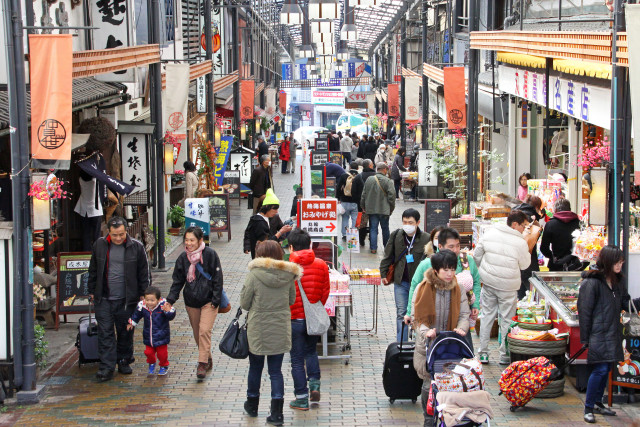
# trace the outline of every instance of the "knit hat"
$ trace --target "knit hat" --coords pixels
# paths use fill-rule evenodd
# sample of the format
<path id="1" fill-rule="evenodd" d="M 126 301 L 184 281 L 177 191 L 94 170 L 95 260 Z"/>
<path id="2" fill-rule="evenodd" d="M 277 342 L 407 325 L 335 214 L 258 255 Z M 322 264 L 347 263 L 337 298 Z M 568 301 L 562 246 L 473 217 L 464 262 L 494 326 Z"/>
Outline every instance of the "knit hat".
<path id="1" fill-rule="evenodd" d="M 266 192 L 265 198 L 262 202 L 263 206 L 270 205 L 280 205 L 280 202 L 273 190 L 273 189 L 269 188 Z"/>

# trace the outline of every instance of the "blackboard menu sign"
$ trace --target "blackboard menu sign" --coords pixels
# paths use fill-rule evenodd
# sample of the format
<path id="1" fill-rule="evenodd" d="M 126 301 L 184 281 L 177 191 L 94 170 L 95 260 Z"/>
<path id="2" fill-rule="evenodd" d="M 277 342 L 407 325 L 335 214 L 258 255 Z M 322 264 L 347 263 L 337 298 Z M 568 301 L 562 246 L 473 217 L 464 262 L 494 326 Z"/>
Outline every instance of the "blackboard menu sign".
<path id="1" fill-rule="evenodd" d="M 329 198 L 330 197 L 336 197 L 336 178 L 334 177 L 326 177 L 325 181 L 326 183 L 326 193 L 325 197 Z"/>
<path id="2" fill-rule="evenodd" d="M 209 198 L 209 216 L 210 232 L 230 232 L 229 207 L 229 194 L 215 194 Z"/>
<path id="3" fill-rule="evenodd" d="M 56 302 L 57 314 L 81 314 L 89 312 L 89 306 L 88 273 L 91 256 L 91 252 L 61 252 L 58 257 Z"/>
<path id="4" fill-rule="evenodd" d="M 628 333 L 628 326 L 623 327 L 623 339 L 622 344 L 623 348 L 624 360 L 620 361 L 614 365 L 611 381 L 609 381 L 609 396 L 611 396 L 613 386 L 619 386 L 640 389 L 640 336 L 633 336 Z M 611 404 L 611 398 L 608 403 Z"/>
<path id="5" fill-rule="evenodd" d="M 324 199 L 325 195 L 325 165 L 320 165 L 318 166 L 311 166 L 310 170 L 311 178 L 311 186 L 313 194 L 317 195 Z"/>
<path id="6" fill-rule="evenodd" d="M 235 170 L 233 171 L 225 171 L 223 181 L 223 186 L 229 185 L 227 189 L 226 187 L 226 191 L 229 195 L 229 199 L 240 199 L 240 170 Z"/>
<path id="7" fill-rule="evenodd" d="M 322 166 L 329 161 L 329 151 L 317 151 L 317 150 L 312 152 L 311 161 L 311 166 Z"/>
<path id="8" fill-rule="evenodd" d="M 435 228 L 439 226 L 446 227 L 451 219 L 451 199 L 427 199 L 425 202 L 424 229 L 428 234 Z"/>
<path id="9" fill-rule="evenodd" d="M 319 133 L 317 138 L 316 140 L 316 144 L 315 149 L 320 150 L 328 150 L 328 134 L 323 133 Z"/>

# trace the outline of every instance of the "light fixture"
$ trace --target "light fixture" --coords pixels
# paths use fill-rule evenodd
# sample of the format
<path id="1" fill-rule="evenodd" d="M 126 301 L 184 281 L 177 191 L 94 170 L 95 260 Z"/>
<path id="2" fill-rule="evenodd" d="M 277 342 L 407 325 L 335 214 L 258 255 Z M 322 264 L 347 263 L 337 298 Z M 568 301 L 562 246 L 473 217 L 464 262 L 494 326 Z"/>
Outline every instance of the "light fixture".
<path id="1" fill-rule="evenodd" d="M 309 15 L 309 19 L 313 20 L 324 19 L 337 19 L 339 15 L 339 4 L 338 0 L 309 0 L 308 9 Z"/>
<path id="2" fill-rule="evenodd" d="M 246 140 L 247 128 L 246 124 L 242 124 L 240 127 L 240 139 L 242 140 Z"/>
<path id="3" fill-rule="evenodd" d="M 592 186 L 592 190 L 589 196 L 589 225 L 595 225 L 602 226 L 607 225 L 607 204 L 608 184 L 607 177 L 608 173 L 606 168 L 592 168 L 589 173 L 591 178 Z"/>
<path id="4" fill-rule="evenodd" d="M 334 66 L 334 70 L 337 72 L 342 72 L 343 70 L 343 66 L 341 62 L 337 60 Z"/>
<path id="5" fill-rule="evenodd" d="M 317 65 L 315 59 L 316 58 L 310 58 L 307 60 L 307 64 L 306 64 L 310 71 L 313 71 L 317 69 Z"/>
<path id="6" fill-rule="evenodd" d="M 329 55 L 323 55 L 318 57 L 318 63 L 322 63 L 323 64 L 328 65 L 333 63 L 333 56 Z"/>
<path id="7" fill-rule="evenodd" d="M 542 114 L 542 108 L 543 107 L 539 106 L 537 108 L 537 114 L 540 115 Z"/>
<path id="8" fill-rule="evenodd" d="M 315 56 L 313 48 L 311 45 L 302 45 L 300 48 L 299 52 L 299 56 L 302 58 L 310 58 Z"/>
<path id="9" fill-rule="evenodd" d="M 321 21 L 314 21 L 309 23 L 310 30 L 315 34 L 316 33 L 333 33 L 333 21 L 329 20 L 323 20 Z"/>
<path id="10" fill-rule="evenodd" d="M 174 174 L 174 149 L 173 144 L 169 143 L 163 143 L 164 152 L 163 150 L 164 158 L 164 175 L 170 175 Z"/>
<path id="11" fill-rule="evenodd" d="M 32 221 L 32 226 L 34 230 L 47 230 L 51 228 L 51 203 L 48 194 L 42 196 L 45 200 L 40 199 L 36 196 L 32 196 L 32 212 L 33 216 Z M 47 173 L 35 172 L 31 176 L 31 184 L 43 182 L 45 187 L 47 182 Z"/>
<path id="12" fill-rule="evenodd" d="M 356 7 L 356 6 L 361 8 L 374 7 L 378 6 L 380 2 L 377 0 L 348 0 L 351 7 Z"/>
<path id="13" fill-rule="evenodd" d="M 527 107 L 528 111 L 532 111 L 532 107 L 533 105 L 530 101 L 527 105 Z"/>
<path id="14" fill-rule="evenodd" d="M 299 25 L 303 23 L 303 14 L 301 9 L 296 0 L 286 0 L 282 7 L 280 14 L 281 18 L 281 24 L 290 25 Z"/>
<path id="15" fill-rule="evenodd" d="M 344 23 L 342 27 L 341 32 L 340 39 L 347 41 L 357 41 L 357 29 L 355 25 L 354 15 L 354 11 L 353 7 L 348 7 L 345 3 L 345 12 Z"/>
<path id="16" fill-rule="evenodd" d="M 415 134 L 415 144 L 421 144 L 422 142 L 422 126 L 420 125 L 416 125 Z"/>
<path id="17" fill-rule="evenodd" d="M 255 129 L 257 135 L 260 131 L 261 120 L 258 118 L 259 119 L 255 119 Z"/>
<path id="18" fill-rule="evenodd" d="M 335 48 L 333 44 L 317 44 L 316 47 L 318 55 L 333 55 L 335 52 Z"/>
<path id="19" fill-rule="evenodd" d="M 575 130 L 579 132 L 580 130 L 581 132 L 581 123 L 580 121 L 576 121 L 575 126 Z"/>
<path id="20" fill-rule="evenodd" d="M 511 103 L 514 104 L 515 104 L 516 100 L 516 97 L 515 96 L 511 96 Z"/>
<path id="21" fill-rule="evenodd" d="M 334 34 L 330 32 L 326 32 L 316 33 L 314 32 L 312 35 L 312 39 L 315 44 L 319 44 L 322 43 L 326 44 L 333 43 L 334 38 Z"/>
<path id="22" fill-rule="evenodd" d="M 458 164 L 466 164 L 467 162 L 467 142 L 465 138 L 460 138 L 458 141 L 458 156 L 457 160 Z"/>
<path id="23" fill-rule="evenodd" d="M 400 121 L 396 121 L 395 125 L 395 129 L 396 135 L 399 135 L 401 130 L 401 128 Z"/>
<path id="24" fill-rule="evenodd" d="M 220 145 L 221 137 L 221 131 L 220 127 L 216 126 L 215 125 L 214 136 L 214 141 L 216 146 L 218 146 Z"/>
<path id="25" fill-rule="evenodd" d="M 386 133 L 388 128 L 388 120 L 383 120 L 383 132 Z"/>
<path id="26" fill-rule="evenodd" d="M 338 60 L 345 61 L 349 59 L 350 53 L 349 55 L 349 50 L 346 48 L 340 48 L 337 52 L 336 56 Z"/>

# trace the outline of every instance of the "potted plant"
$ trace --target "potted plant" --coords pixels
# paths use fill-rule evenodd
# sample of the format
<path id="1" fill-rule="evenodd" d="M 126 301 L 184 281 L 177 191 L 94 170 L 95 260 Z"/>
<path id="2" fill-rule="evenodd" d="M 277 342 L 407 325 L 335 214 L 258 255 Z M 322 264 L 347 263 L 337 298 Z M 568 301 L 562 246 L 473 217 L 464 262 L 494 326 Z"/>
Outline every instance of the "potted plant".
<path id="1" fill-rule="evenodd" d="M 185 222 L 184 213 L 184 209 L 178 205 L 173 205 L 170 209 L 167 217 L 173 227 L 169 228 L 169 233 L 176 236 L 179 235 L 181 227 L 183 226 Z"/>
<path id="2" fill-rule="evenodd" d="M 172 185 L 175 186 L 179 185 L 183 183 L 185 179 L 185 174 L 184 170 L 175 170 L 175 171 L 171 178 L 172 182 Z"/>
<path id="3" fill-rule="evenodd" d="M 45 340 L 45 330 L 43 326 L 39 325 L 34 325 L 35 350 L 34 348 L 36 365 L 40 369 L 44 369 L 47 365 L 47 358 L 49 350 L 48 347 L 48 341 Z"/>

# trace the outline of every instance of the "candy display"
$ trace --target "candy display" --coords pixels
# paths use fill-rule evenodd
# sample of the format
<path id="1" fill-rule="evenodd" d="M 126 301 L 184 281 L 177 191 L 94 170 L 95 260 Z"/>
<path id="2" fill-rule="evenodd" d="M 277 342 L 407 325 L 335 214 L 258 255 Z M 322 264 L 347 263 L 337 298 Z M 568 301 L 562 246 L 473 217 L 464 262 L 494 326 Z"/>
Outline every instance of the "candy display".
<path id="1" fill-rule="evenodd" d="M 381 285 L 380 269 L 366 269 L 354 268 L 347 271 L 351 280 L 354 281 L 362 282 L 362 284 Z"/>
<path id="2" fill-rule="evenodd" d="M 592 261 L 596 260 L 601 248 L 606 245 L 607 239 L 604 227 L 596 226 L 591 226 L 581 231 L 575 242 L 573 254 L 583 260 L 588 260 Z"/>
<path id="3" fill-rule="evenodd" d="M 540 197 L 543 203 L 542 207 L 552 212 L 555 201 L 559 198 L 561 194 L 566 194 L 566 184 L 560 181 L 549 179 L 527 179 L 528 189 L 528 193 Z"/>

